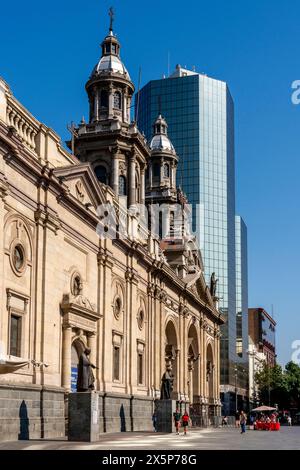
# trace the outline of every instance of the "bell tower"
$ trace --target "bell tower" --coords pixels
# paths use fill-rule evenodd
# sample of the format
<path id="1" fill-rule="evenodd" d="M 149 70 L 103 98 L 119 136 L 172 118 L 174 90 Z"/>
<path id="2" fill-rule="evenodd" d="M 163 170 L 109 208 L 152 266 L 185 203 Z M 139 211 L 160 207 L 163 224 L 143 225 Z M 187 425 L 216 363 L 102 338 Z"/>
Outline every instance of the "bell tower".
<path id="1" fill-rule="evenodd" d="M 75 130 L 74 143 L 74 154 L 83 162 L 90 162 L 100 183 L 111 186 L 117 197 L 125 199 L 128 207 L 137 203 L 144 204 L 145 200 L 145 173 L 146 163 L 149 156 L 149 149 L 146 140 L 138 130 L 135 123 L 130 121 L 131 100 L 135 89 L 128 72 L 120 57 L 120 43 L 113 30 L 113 11 L 109 9 L 110 23 L 109 32 L 102 42 L 101 47 L 101 56 L 86 84 L 86 89 L 89 102 L 89 119 L 87 124 L 83 119 Z"/>
<path id="2" fill-rule="evenodd" d="M 169 203 L 177 201 L 176 174 L 178 162 L 178 157 L 173 145 L 168 136 L 167 132 L 168 126 L 166 121 L 160 113 L 153 125 L 153 136 L 150 143 L 151 156 L 149 160 L 146 178 L 146 196 L 147 202 L 158 203 Z"/>

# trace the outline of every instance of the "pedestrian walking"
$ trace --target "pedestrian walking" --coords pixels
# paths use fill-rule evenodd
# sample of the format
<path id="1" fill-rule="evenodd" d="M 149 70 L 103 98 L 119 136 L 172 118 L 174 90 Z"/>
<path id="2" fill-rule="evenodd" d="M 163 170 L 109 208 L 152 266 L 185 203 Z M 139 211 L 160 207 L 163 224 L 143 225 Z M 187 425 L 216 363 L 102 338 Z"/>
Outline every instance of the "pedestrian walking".
<path id="1" fill-rule="evenodd" d="M 291 426 L 292 424 L 292 419 L 290 415 L 287 417 L 288 426 Z"/>
<path id="2" fill-rule="evenodd" d="M 240 426 L 240 414 L 238 410 L 236 410 L 235 417 L 235 424 L 236 428 L 239 428 Z"/>
<path id="3" fill-rule="evenodd" d="M 173 415 L 174 419 L 174 423 L 176 431 L 176 434 L 179 435 L 180 423 L 181 418 L 181 414 L 178 407 L 177 409 L 176 407 L 176 410 L 174 414 Z"/>
<path id="4" fill-rule="evenodd" d="M 184 435 L 188 434 L 187 433 L 187 428 L 189 424 L 190 420 L 190 419 L 189 415 L 187 411 L 186 410 L 182 417 L 182 425 L 184 429 Z"/>
<path id="5" fill-rule="evenodd" d="M 241 411 L 240 418 L 239 418 L 241 429 L 241 434 L 244 434 L 246 431 L 247 416 L 245 412 L 243 411 Z"/>
<path id="6" fill-rule="evenodd" d="M 228 420 L 227 416 L 223 416 L 222 421 L 222 427 L 226 426 L 226 428 L 228 424 Z"/>

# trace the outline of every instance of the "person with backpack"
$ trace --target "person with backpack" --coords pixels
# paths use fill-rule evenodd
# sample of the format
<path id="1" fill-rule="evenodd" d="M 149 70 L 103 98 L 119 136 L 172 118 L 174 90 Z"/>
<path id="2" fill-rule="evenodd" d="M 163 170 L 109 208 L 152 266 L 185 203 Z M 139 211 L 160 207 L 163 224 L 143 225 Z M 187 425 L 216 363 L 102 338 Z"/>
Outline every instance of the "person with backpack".
<path id="1" fill-rule="evenodd" d="M 174 419 L 174 423 L 176 431 L 176 434 L 179 435 L 180 422 L 181 418 L 181 414 L 178 408 L 176 408 L 176 410 L 174 414 L 173 415 Z"/>

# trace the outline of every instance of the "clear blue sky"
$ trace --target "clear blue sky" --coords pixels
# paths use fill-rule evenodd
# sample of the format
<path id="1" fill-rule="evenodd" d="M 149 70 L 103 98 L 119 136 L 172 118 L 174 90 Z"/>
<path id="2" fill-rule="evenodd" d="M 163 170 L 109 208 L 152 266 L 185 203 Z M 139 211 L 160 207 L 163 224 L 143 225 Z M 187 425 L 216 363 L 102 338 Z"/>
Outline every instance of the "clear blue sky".
<path id="1" fill-rule="evenodd" d="M 300 253 L 299 186 L 300 107 L 291 104 L 291 83 L 300 78 L 299 61 L 299 30 L 300 2 L 296 0 L 215 0 L 211 2 L 201 0 L 152 2 L 139 0 L 91 1 L 68 0 L 47 2 L 15 0 L 12 4 L 5 1 L 1 7 L 0 74 L 10 85 L 17 98 L 38 118 L 56 130 L 65 141 L 67 137 L 66 124 L 72 120 L 78 122 L 83 114 L 87 117 L 87 102 L 84 85 L 100 53 L 99 45 L 108 29 L 108 8 L 112 3 L 116 11 L 115 29 L 122 44 L 122 57 L 135 83 L 138 81 L 138 68 L 142 66 L 142 84 L 167 72 L 167 58 L 170 51 L 171 70 L 177 63 L 191 67 L 210 76 L 227 81 L 235 102 L 236 138 L 237 212 L 243 216 L 248 226 L 249 250 L 249 305 L 265 307 L 270 313 L 272 303 L 277 323 L 277 344 L 280 363 L 290 361 L 292 340 L 300 339 L 300 310 L 298 296 L 300 289 Z"/>

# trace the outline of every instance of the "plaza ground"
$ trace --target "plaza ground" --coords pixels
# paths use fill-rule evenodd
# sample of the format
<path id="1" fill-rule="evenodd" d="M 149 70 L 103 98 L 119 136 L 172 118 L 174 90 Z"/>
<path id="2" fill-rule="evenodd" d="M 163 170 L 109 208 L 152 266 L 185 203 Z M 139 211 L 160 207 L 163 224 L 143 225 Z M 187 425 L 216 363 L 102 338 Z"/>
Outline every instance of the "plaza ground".
<path id="1" fill-rule="evenodd" d="M 162 450 L 252 450 L 300 450 L 300 426 L 292 427 L 283 426 L 279 432 L 261 431 L 248 430 L 244 435 L 241 435 L 239 429 L 232 428 L 206 429 L 192 430 L 188 432 L 187 436 L 171 434 L 138 432 L 128 433 L 104 434 L 100 441 L 95 443 L 83 443 L 69 442 L 65 440 L 40 440 L 8 442 L 0 442 L 0 450 L 116 450 L 129 450 L 133 449 Z"/>

